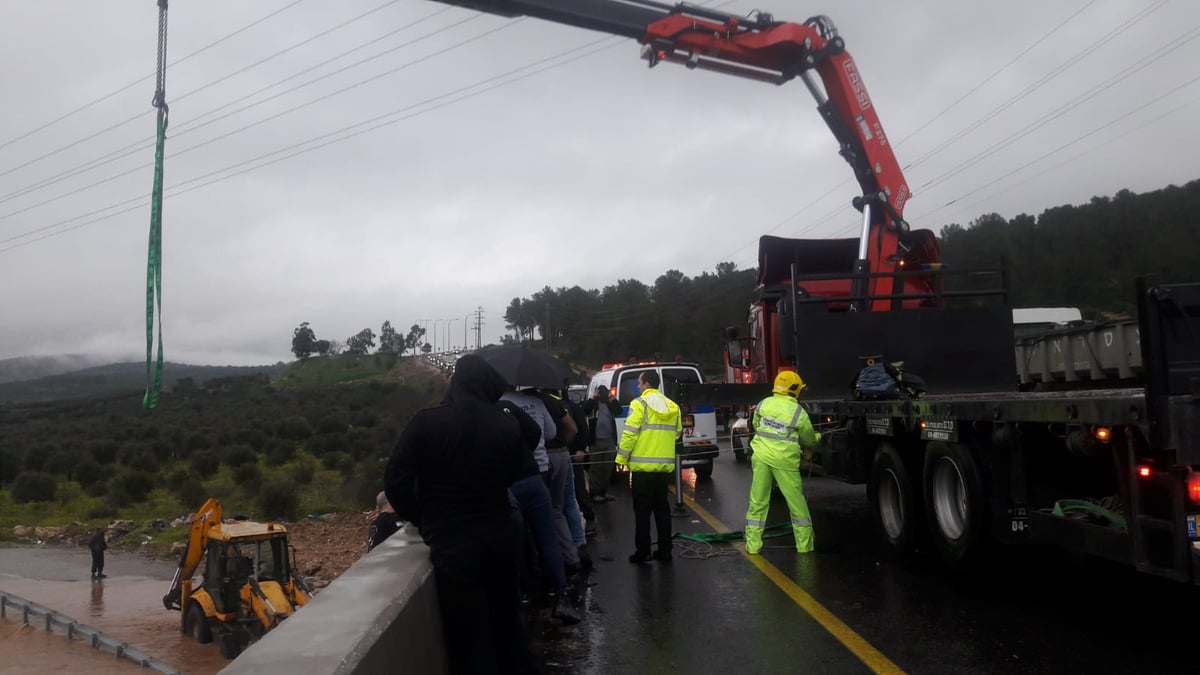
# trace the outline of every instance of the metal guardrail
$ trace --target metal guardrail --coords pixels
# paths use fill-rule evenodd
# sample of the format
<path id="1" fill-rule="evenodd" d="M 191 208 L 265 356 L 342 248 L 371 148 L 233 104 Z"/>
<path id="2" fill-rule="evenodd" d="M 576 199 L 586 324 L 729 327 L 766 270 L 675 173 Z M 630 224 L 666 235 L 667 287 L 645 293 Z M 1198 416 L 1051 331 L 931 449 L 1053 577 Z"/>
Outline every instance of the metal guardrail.
<path id="1" fill-rule="evenodd" d="M 79 639 L 86 641 L 94 649 L 101 650 L 114 654 L 117 658 L 131 661 L 144 668 L 168 675 L 182 675 L 182 671 L 127 644 L 92 627 L 82 624 L 67 616 L 28 600 L 4 591 L 0 591 L 0 620 L 7 618 L 9 613 L 19 613 L 25 625 L 44 627 L 47 632 L 53 632 L 57 629 L 63 631 L 68 640 Z"/>

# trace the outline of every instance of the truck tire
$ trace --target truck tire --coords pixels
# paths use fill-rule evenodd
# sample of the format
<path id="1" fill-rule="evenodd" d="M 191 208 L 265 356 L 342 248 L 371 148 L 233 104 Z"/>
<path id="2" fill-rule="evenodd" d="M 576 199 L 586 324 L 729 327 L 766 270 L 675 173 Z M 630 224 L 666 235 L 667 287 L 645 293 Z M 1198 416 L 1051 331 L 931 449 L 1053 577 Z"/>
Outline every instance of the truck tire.
<path id="1" fill-rule="evenodd" d="M 742 436 L 733 434 L 731 442 L 736 462 L 744 462 L 747 458 L 747 451 L 742 439 Z"/>
<path id="2" fill-rule="evenodd" d="M 694 468 L 698 479 L 705 480 L 711 479 L 713 472 L 713 460 L 711 458 L 702 464 L 696 465 Z"/>
<path id="3" fill-rule="evenodd" d="M 944 561 L 956 566 L 966 564 L 977 556 L 986 536 L 987 511 L 978 464 L 967 446 L 953 443 L 936 442 L 927 444 L 924 471 L 925 499 L 928 525 L 934 546 Z"/>
<path id="4" fill-rule="evenodd" d="M 918 486 L 913 484 L 908 470 L 900 454 L 892 444 L 884 442 L 879 445 L 874 457 L 869 485 L 876 530 L 889 553 L 900 556 L 910 553 L 916 549 L 919 529 L 922 521 L 919 505 Z"/>
<path id="5" fill-rule="evenodd" d="M 183 631 L 199 644 L 206 644 L 211 643 L 213 638 L 211 628 L 208 621 L 208 618 L 200 605 L 196 601 L 189 604 L 183 623 Z"/>

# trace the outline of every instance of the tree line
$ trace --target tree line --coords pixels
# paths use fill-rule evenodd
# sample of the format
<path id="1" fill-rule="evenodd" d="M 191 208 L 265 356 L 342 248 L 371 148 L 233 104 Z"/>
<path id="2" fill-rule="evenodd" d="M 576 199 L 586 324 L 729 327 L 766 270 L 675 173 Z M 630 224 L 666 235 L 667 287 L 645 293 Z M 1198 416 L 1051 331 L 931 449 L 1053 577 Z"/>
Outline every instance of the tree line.
<path id="1" fill-rule="evenodd" d="M 1022 213 L 1008 220 L 993 212 L 965 224 L 948 223 L 938 236 L 942 261 L 952 269 L 993 269 L 1006 266 L 1012 306 L 1074 306 L 1091 319 L 1134 314 L 1134 287 L 1137 276 L 1150 275 L 1162 282 L 1198 281 L 1200 273 L 1192 258 L 1200 246 L 1200 228 L 1193 227 L 1193 215 L 1200 207 L 1200 180 L 1139 194 L 1124 189 L 1112 197 L 1096 197 L 1086 204 L 1052 207 L 1037 217 Z M 745 336 L 747 312 L 757 283 L 757 270 L 738 270 L 734 263 L 722 262 L 713 271 L 690 277 L 677 270 L 666 270 L 650 286 L 636 279 L 621 279 L 600 289 L 546 286 L 528 297 L 513 297 L 505 311 L 506 343 L 536 345 L 593 367 L 616 360 L 682 357 L 700 363 L 710 373 L 720 373 L 726 326 L 736 326 Z M 996 285 L 996 279 L 975 280 L 970 277 L 947 277 L 948 290 Z"/>
<path id="2" fill-rule="evenodd" d="M 419 351 L 425 353 L 432 351 L 432 346 L 423 340 L 427 330 L 416 324 L 412 325 L 407 334 L 400 334 L 394 329 L 389 321 L 385 320 L 378 336 L 369 328 L 365 328 L 343 341 L 318 339 L 308 322 L 302 322 L 294 331 L 290 350 L 298 359 L 303 360 L 315 354 L 321 356 L 334 356 L 342 353 L 365 355 L 376 346 L 375 339 L 379 338 L 378 353 L 400 355 L 410 352 L 414 355 Z"/>

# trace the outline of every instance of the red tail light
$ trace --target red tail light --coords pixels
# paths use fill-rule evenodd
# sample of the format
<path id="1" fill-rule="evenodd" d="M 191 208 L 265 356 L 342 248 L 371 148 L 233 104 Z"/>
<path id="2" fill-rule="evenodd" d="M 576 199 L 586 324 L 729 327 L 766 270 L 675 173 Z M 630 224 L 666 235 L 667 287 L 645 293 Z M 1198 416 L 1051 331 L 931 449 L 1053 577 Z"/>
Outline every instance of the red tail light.
<path id="1" fill-rule="evenodd" d="M 615 401 L 616 399 L 617 401 L 617 387 L 611 385 L 610 390 L 610 399 Z"/>
<path id="2" fill-rule="evenodd" d="M 1137 468 L 1137 472 L 1138 476 L 1145 478 L 1150 476 L 1152 472 L 1150 465 L 1139 465 Z"/>
<path id="3" fill-rule="evenodd" d="M 1190 500 L 1195 504 L 1200 504 L 1200 473 L 1189 470 L 1187 482 L 1187 493 Z"/>

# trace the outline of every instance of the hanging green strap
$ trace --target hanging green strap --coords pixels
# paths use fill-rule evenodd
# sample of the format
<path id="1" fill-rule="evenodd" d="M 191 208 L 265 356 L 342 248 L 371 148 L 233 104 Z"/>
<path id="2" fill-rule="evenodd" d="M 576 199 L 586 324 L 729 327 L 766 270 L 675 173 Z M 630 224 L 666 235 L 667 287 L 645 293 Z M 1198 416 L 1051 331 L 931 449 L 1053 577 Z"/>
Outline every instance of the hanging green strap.
<path id="1" fill-rule="evenodd" d="M 151 222 L 149 236 L 146 295 L 146 389 L 143 400 L 143 407 L 150 410 L 157 405 L 162 379 L 163 353 L 161 307 L 161 250 L 162 238 L 161 234 L 163 179 L 163 165 L 166 129 L 168 125 L 168 109 L 165 96 L 165 82 L 167 35 L 167 0 L 158 0 L 159 20 L 156 89 L 152 105 L 158 109 L 155 160 L 151 207 Z M 158 325 L 157 364 L 152 358 L 154 342 L 154 328 L 156 313 Z"/>

